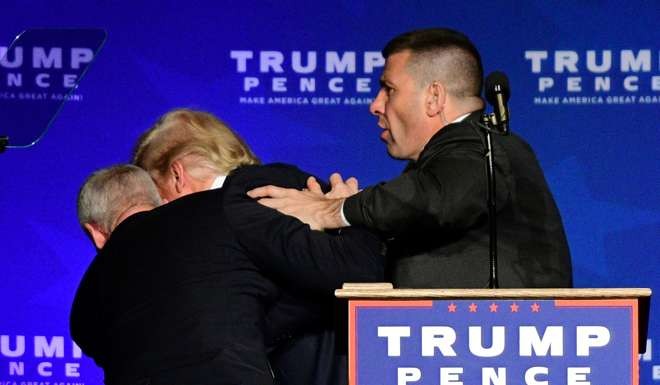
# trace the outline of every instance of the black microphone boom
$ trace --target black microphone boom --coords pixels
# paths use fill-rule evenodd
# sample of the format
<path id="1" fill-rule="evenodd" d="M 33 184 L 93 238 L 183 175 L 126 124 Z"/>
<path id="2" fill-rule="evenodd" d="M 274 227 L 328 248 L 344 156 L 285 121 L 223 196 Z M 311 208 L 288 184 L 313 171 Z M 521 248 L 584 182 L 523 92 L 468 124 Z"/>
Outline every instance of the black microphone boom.
<path id="1" fill-rule="evenodd" d="M 510 97 L 510 91 L 508 79 L 504 72 L 496 71 L 487 76 L 485 83 L 485 95 L 487 100 L 494 108 L 495 119 L 497 127 L 502 134 L 507 134 L 509 130 L 509 116 L 507 104 Z"/>

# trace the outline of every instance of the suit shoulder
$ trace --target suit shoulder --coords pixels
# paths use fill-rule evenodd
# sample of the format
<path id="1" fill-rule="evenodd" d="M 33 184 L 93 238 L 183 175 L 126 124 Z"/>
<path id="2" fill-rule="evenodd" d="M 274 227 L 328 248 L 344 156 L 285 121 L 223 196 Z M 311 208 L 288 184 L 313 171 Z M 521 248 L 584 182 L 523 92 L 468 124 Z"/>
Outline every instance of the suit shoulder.
<path id="1" fill-rule="evenodd" d="M 245 166 L 234 170 L 228 177 L 226 182 L 229 187 L 236 187 L 240 186 L 247 190 L 261 186 L 270 184 L 292 188 L 301 188 L 305 187 L 306 180 L 311 174 L 304 172 L 295 166 L 282 163 L 272 163 L 274 164 Z"/>

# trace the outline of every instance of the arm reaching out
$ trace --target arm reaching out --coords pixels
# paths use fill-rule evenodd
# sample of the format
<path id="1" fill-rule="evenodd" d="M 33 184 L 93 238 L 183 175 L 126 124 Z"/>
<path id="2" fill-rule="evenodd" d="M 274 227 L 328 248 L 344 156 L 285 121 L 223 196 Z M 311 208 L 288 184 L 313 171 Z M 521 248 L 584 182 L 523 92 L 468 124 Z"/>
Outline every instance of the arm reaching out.
<path id="1" fill-rule="evenodd" d="M 285 188 L 270 185 L 257 188 L 248 191 L 248 195 L 252 198 L 257 199 L 260 204 L 277 210 L 284 214 L 294 216 L 315 230 L 332 229 L 346 226 L 341 215 L 341 207 L 345 198 L 358 192 L 358 181 L 354 178 L 350 178 L 343 182 L 341 175 L 334 173 L 330 179 L 332 188 L 324 196 L 317 181 L 311 176 L 307 181 L 307 190 L 300 191 L 295 189 Z"/>
<path id="2" fill-rule="evenodd" d="M 237 239 L 256 263 L 266 271 L 285 280 L 294 286 L 308 290 L 319 290 L 329 294 L 344 282 L 370 282 L 383 280 L 383 264 L 380 239 L 375 235 L 357 227 L 344 230 L 338 236 L 319 231 L 312 231 L 309 227 L 293 217 L 284 215 L 256 202 L 244 194 L 247 189 L 267 183 L 280 183 L 289 187 L 307 186 L 311 191 L 316 188 L 309 186 L 309 179 L 305 176 L 296 185 L 294 177 L 301 174 L 297 169 L 262 166 L 245 168 L 234 173 L 225 181 L 223 202 L 228 222 L 235 231 Z M 335 201 L 308 190 L 303 191 L 289 189 L 295 195 L 300 194 L 307 198 L 321 199 L 324 203 Z M 283 191 L 286 195 L 288 189 L 269 186 L 264 190 L 279 197 Z"/>

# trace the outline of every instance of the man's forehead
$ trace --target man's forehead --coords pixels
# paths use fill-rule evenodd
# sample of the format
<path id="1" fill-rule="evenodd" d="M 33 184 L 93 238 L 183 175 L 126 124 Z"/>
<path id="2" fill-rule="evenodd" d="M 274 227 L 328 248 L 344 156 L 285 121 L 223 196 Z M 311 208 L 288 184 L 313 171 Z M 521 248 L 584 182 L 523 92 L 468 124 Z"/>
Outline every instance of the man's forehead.
<path id="1" fill-rule="evenodd" d="M 385 65 L 383 71 L 381 75 L 381 81 L 392 81 L 393 78 L 396 78 L 407 74 L 406 69 L 406 65 L 411 54 L 411 50 L 406 50 L 397 52 L 390 55 L 386 60 Z"/>

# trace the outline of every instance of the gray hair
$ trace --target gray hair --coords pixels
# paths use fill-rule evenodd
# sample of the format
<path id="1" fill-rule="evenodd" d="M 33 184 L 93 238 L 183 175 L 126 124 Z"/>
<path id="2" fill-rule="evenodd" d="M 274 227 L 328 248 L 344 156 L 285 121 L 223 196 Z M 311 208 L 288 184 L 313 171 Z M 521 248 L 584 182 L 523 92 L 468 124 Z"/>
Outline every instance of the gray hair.
<path id="1" fill-rule="evenodd" d="M 162 202 L 157 189 L 149 174 L 139 167 L 132 165 L 117 165 L 96 171 L 87 179 L 79 191 L 77 203 L 78 218 L 81 226 L 86 223 L 95 224 L 109 235 L 113 229 L 113 225 L 122 213 L 134 206 L 143 205 L 159 206 Z"/>

